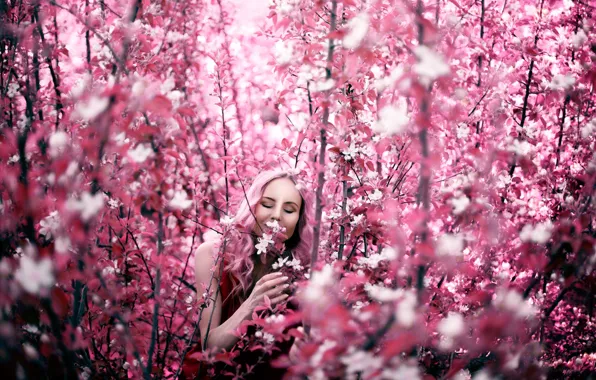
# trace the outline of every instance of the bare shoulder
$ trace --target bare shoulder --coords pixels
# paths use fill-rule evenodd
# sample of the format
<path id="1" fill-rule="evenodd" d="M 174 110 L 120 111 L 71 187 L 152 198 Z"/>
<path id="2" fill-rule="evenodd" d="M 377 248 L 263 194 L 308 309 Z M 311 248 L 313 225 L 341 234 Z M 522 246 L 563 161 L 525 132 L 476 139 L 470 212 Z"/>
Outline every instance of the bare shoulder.
<path id="1" fill-rule="evenodd" d="M 197 271 L 210 270 L 214 262 L 214 250 L 216 242 L 214 241 L 206 241 L 199 246 L 195 254 L 195 266 Z"/>

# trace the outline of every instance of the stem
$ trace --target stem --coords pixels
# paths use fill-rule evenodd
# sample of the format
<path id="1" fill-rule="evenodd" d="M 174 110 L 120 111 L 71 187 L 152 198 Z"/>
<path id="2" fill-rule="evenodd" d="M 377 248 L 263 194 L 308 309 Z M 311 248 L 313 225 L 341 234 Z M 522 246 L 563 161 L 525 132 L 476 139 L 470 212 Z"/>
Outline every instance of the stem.
<path id="1" fill-rule="evenodd" d="M 158 339 L 158 331 L 159 325 L 158 321 L 159 303 L 160 282 L 161 278 L 161 269 L 158 264 L 156 271 L 155 286 L 153 292 L 154 306 L 152 322 L 152 327 L 150 347 L 149 348 L 147 365 L 145 369 L 145 379 L 150 380 L 151 378 L 153 357 L 156 343 Z M 157 256 L 159 257 L 163 251 L 163 241 L 164 237 L 163 222 L 163 214 L 161 211 L 158 218 L 157 249 Z"/>
<path id="2" fill-rule="evenodd" d="M 315 266 L 317 259 L 320 240 L 320 235 L 322 211 L 322 193 L 325 180 L 325 155 L 327 139 L 326 134 L 326 128 L 328 124 L 329 114 L 329 100 L 330 92 L 327 90 L 325 105 L 323 111 L 323 117 L 322 122 L 323 126 L 320 131 L 320 139 L 321 139 L 319 155 L 319 161 L 316 166 L 318 169 L 318 185 L 316 193 L 315 220 L 313 243 L 311 254 L 311 272 Z M 326 73 L 326 80 L 330 79 L 332 74 L 332 66 L 334 47 L 334 39 L 330 39 L 328 49 Z M 330 18 L 330 33 L 335 32 L 336 24 L 337 0 L 333 0 Z"/>
<path id="3" fill-rule="evenodd" d="M 556 165 L 557 167 L 560 161 L 560 155 L 563 136 L 564 120 L 565 122 L 566 114 L 566 109 L 568 104 L 570 100 L 570 96 L 566 95 L 563 107 L 562 113 L 562 117 L 560 123 L 559 137 L 557 149 L 556 154 L 557 156 L 556 161 Z"/>

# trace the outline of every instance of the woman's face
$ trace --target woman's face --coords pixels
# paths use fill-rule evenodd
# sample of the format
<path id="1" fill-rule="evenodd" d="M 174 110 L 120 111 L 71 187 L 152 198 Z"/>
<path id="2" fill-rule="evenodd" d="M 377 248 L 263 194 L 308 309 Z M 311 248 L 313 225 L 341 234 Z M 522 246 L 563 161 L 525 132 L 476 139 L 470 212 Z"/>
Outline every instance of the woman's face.
<path id="1" fill-rule="evenodd" d="M 286 229 L 285 234 L 285 240 L 289 239 L 294 233 L 299 217 L 299 213 L 302 202 L 301 196 L 292 180 L 288 178 L 278 178 L 270 182 L 265 188 L 262 196 L 255 209 L 255 215 L 258 223 L 255 223 L 253 230 L 259 237 L 262 233 L 261 226 L 266 226 L 266 223 L 275 220 Z"/>

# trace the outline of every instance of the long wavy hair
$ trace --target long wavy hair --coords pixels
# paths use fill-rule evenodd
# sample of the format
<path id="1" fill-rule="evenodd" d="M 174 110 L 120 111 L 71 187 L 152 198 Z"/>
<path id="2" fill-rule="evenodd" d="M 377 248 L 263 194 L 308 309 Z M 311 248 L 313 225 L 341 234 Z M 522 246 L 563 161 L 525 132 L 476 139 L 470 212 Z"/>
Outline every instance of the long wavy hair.
<path id="1" fill-rule="evenodd" d="M 293 234 L 285 243 L 285 251 L 282 256 L 289 256 L 300 260 L 302 266 L 306 268 L 310 263 L 310 259 L 313 236 L 312 217 L 312 193 L 291 173 L 287 171 L 266 171 L 257 175 L 248 190 L 242 193 L 239 206 L 234 219 L 235 223 L 241 227 L 230 231 L 225 238 L 225 247 L 221 247 L 223 239 L 220 239 L 216 249 L 225 248 L 223 253 L 225 265 L 224 270 L 232 275 L 238 281 L 231 293 L 236 294 L 243 290 L 244 294 L 254 285 L 253 269 L 255 269 L 256 255 L 255 245 L 256 241 L 256 236 L 253 230 L 256 223 L 255 216 L 256 207 L 262 196 L 267 185 L 275 179 L 284 178 L 290 179 L 295 185 L 302 198 L 302 202 L 299 212 L 299 218 Z M 270 267 L 265 269 L 265 274 L 271 271 Z"/>

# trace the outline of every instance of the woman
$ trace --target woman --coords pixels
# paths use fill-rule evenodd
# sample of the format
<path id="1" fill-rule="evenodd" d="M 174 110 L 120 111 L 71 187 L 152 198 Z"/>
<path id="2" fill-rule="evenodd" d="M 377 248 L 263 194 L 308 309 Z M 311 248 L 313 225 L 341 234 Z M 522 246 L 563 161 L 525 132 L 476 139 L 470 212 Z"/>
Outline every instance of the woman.
<path id="1" fill-rule="evenodd" d="M 224 242 L 205 242 L 198 248 L 195 258 L 195 274 L 198 294 L 204 294 L 209 286 L 215 299 L 203 310 L 199 323 L 201 341 L 207 349 L 232 351 L 239 339 L 234 333 L 244 320 L 250 320 L 256 308 L 265 304 L 267 297 L 273 306 L 288 301 L 288 292 L 292 279 L 278 271 L 273 271 L 272 266 L 281 256 L 300 260 L 301 265 L 306 266 L 310 261 L 310 250 L 312 238 L 312 227 L 310 223 L 310 196 L 298 183 L 295 177 L 286 172 L 265 172 L 258 175 L 244 196 L 234 221 L 243 227 L 228 236 Z M 281 378 L 284 371 L 271 366 L 272 356 L 263 362 L 262 355 L 246 352 L 234 359 L 252 370 L 245 378 Z M 224 364 L 214 367 L 200 362 L 201 343 L 185 356 L 183 371 L 185 378 L 194 378 L 199 370 L 202 378 L 209 378 L 209 373 L 222 377 L 223 372 L 234 371 L 233 367 L 226 368 Z M 262 243 L 257 242 L 268 229 L 268 224 L 282 227 L 281 238 L 284 242 L 285 250 L 279 254 L 262 253 Z M 287 354 L 292 344 L 291 340 L 278 346 L 278 355 Z M 222 260 L 218 260 L 219 252 L 223 252 Z"/>

